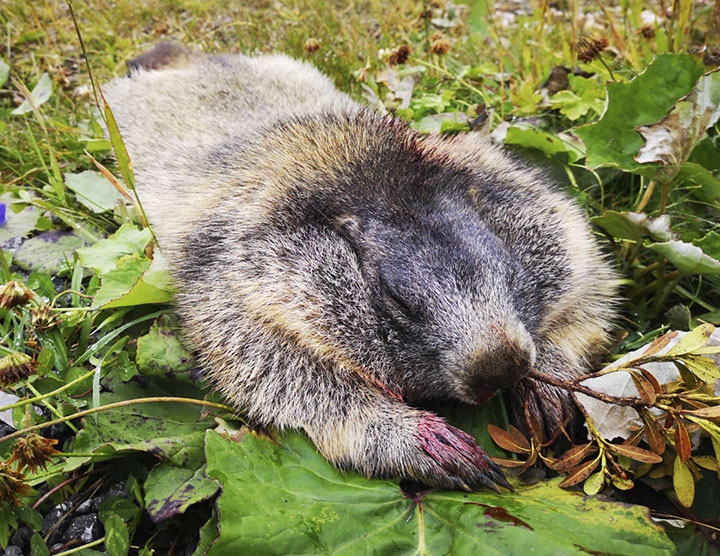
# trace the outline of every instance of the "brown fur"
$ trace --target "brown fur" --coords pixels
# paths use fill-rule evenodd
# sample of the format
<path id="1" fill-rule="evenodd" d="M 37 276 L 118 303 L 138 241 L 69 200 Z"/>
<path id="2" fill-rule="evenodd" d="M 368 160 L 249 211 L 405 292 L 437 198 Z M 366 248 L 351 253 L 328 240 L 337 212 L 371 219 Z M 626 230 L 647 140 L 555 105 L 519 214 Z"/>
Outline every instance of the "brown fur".
<path id="1" fill-rule="evenodd" d="M 414 405 L 432 399 L 453 399 L 476 404 L 503 387 L 514 388 L 514 420 L 523 426 L 534 413 L 551 435 L 573 412 L 564 393 L 523 379 L 531 368 L 562 378 L 584 372 L 587 357 L 606 341 L 615 290 L 613 274 L 595 242 L 582 211 L 539 172 L 512 159 L 495 146 L 467 135 L 451 139 L 418 136 L 399 121 L 367 112 L 333 87 L 329 80 L 310 66 L 282 56 L 208 56 L 166 47 L 138 58 L 130 77 L 114 81 L 106 91 L 132 157 L 141 196 L 178 284 L 177 306 L 190 344 L 196 349 L 209 381 L 257 423 L 304 429 L 323 454 L 340 468 L 356 469 L 370 476 L 406 476 L 437 487 L 470 489 L 507 484 L 501 473 L 469 436 Z"/>

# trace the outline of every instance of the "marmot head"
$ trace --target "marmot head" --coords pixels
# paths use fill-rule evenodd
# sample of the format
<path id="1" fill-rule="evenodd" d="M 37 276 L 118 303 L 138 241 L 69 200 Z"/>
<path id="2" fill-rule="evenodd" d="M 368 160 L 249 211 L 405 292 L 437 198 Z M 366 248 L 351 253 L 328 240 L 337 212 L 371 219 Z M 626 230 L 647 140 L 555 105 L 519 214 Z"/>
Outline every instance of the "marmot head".
<path id="1" fill-rule="evenodd" d="M 241 249 L 244 278 L 236 284 L 244 308 L 264 324 L 292 337 L 297 344 L 337 366 L 371 370 L 401 389 L 408 399 L 451 397 L 476 404 L 527 375 L 536 359 L 532 335 L 540 308 L 527 306 L 530 290 L 524 270 L 498 237 L 483 223 L 469 192 L 480 177 L 450 161 L 426 151 L 421 139 L 404 127 L 373 115 L 361 114 L 346 121 L 305 121 L 301 128 L 286 127 L 285 142 L 257 150 L 264 163 L 248 181 L 262 183 L 245 200 L 256 207 L 239 216 L 244 230 L 235 237 L 247 246 Z M 269 194 L 266 183 L 280 184 Z"/>
<path id="2" fill-rule="evenodd" d="M 338 231 L 351 248 L 366 287 L 367 297 L 375 313 L 378 332 L 385 345 L 390 365 L 408 396 L 422 398 L 448 395 L 469 403 L 479 403 L 527 375 L 535 361 L 535 346 L 514 305 L 519 283 L 524 278 L 522 269 L 496 236 L 487 228 L 465 203 L 444 197 L 439 204 L 410 207 L 378 217 L 367 213 L 360 216 L 342 216 L 337 219 Z"/>

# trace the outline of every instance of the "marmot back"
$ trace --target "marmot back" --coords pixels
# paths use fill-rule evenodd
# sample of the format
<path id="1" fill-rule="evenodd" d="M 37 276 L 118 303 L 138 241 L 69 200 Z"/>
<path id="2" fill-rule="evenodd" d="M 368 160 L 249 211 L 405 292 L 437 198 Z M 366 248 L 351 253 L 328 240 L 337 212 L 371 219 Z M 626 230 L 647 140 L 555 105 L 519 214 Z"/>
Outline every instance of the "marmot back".
<path id="1" fill-rule="evenodd" d="M 572 405 L 563 392 L 525 378 L 531 369 L 566 378 L 585 372 L 586 358 L 605 343 L 615 295 L 614 276 L 592 237 L 583 212 L 540 173 L 512 159 L 490 144 L 470 137 L 420 137 L 400 121 L 370 113 L 333 88 L 329 80 L 309 65 L 281 56 L 204 55 L 165 43 L 131 63 L 131 75 L 112 82 L 105 90 L 128 147 L 142 199 L 178 285 L 177 306 L 188 338 L 210 381 L 257 424 L 303 428 L 326 457 L 340 468 L 358 470 L 370 476 L 405 476 L 437 487 L 473 489 L 507 484 L 501 472 L 469 436 L 433 414 L 409 405 L 438 398 L 480 404 L 502 388 L 513 387 L 515 421 L 523 427 L 536 415 L 551 435 L 573 415 Z"/>

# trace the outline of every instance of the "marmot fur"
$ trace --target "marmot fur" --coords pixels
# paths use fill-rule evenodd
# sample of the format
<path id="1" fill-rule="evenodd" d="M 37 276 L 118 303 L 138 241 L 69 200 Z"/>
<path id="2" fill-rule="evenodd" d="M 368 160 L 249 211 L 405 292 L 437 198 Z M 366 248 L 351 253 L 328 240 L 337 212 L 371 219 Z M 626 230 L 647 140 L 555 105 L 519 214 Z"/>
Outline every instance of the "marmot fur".
<path id="1" fill-rule="evenodd" d="M 584 371 L 586 358 L 606 341 L 615 293 L 614 275 L 593 238 L 583 212 L 540 173 L 516 161 L 491 144 L 466 134 L 455 137 L 419 136 L 400 121 L 371 112 L 336 90 L 330 80 L 310 65 L 284 56 L 206 55 L 164 42 L 131 63 L 130 75 L 116 80 L 104 89 L 128 147 L 141 199 L 178 286 L 177 306 L 189 344 L 196 350 L 208 380 L 257 424 L 303 429 L 327 459 L 339 467 L 378 477 L 407 477 L 435 487 L 473 489 L 507 484 L 502 474 L 471 437 L 432 413 L 409 405 L 433 399 L 449 399 L 478 404 L 504 387 L 514 387 L 515 419 L 523 426 L 530 415 L 539 416 L 550 434 L 573 412 L 564 393 L 525 378 L 531 368 L 558 377 L 573 377 Z"/>

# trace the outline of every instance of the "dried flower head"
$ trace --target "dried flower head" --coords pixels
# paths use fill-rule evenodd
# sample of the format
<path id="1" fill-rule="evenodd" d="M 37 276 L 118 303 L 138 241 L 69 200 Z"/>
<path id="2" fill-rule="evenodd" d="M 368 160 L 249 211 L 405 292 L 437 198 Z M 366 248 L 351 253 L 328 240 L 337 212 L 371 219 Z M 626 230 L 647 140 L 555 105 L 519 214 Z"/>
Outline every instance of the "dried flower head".
<path id="1" fill-rule="evenodd" d="M 320 48 L 320 42 L 315 38 L 308 38 L 304 45 L 304 50 L 309 53 L 313 53 L 317 52 Z"/>
<path id="2" fill-rule="evenodd" d="M 59 321 L 57 315 L 51 311 L 51 307 L 48 305 L 43 305 L 37 308 L 36 308 L 31 311 L 31 321 L 33 328 L 39 331 L 45 331 L 57 325 Z"/>
<path id="3" fill-rule="evenodd" d="M 23 304 L 35 296 L 34 292 L 21 283 L 16 281 L 11 281 L 4 284 L 0 289 L 0 308 L 4 308 L 9 309 Z"/>
<path id="4" fill-rule="evenodd" d="M 446 38 L 441 38 L 432 41 L 430 47 L 430 53 L 438 55 L 445 55 L 450 51 L 451 47 L 450 43 Z"/>
<path id="5" fill-rule="evenodd" d="M 30 433 L 27 437 L 18 439 L 13 447 L 9 463 L 14 461 L 18 462 L 18 470 L 26 467 L 33 473 L 39 468 L 46 469 L 47 463 L 56 455 L 60 453 L 52 447 L 59 441 L 56 439 L 46 438 L 34 433 Z"/>
<path id="6" fill-rule="evenodd" d="M 643 37 L 647 39 L 651 39 L 655 37 L 656 31 L 655 26 L 653 25 L 645 25 L 640 28 L 640 32 L 643 36 Z"/>
<path id="7" fill-rule="evenodd" d="M 16 383 L 28 377 L 36 372 L 36 362 L 28 355 L 21 353 L 14 353 L 0 359 L 0 387 L 6 387 Z"/>
<path id="8" fill-rule="evenodd" d="M 30 492 L 30 487 L 25 481 L 24 476 L 18 471 L 14 471 L 10 466 L 8 462 L 0 462 L 0 505 L 13 503 L 19 506 L 18 496 L 24 496 Z"/>
<path id="9" fill-rule="evenodd" d="M 430 37 L 430 41 L 432 42 L 438 40 L 444 39 L 445 38 L 442 32 L 438 31 L 435 31 Z"/>
<path id="10" fill-rule="evenodd" d="M 580 61 L 587 63 L 597 58 L 600 54 L 609 44 L 608 39 L 604 37 L 597 38 L 593 37 L 582 37 L 578 42 L 578 57 Z"/>
<path id="11" fill-rule="evenodd" d="M 388 61 L 391 66 L 405 64 L 413 49 L 408 45 L 401 45 L 393 49 L 389 57 Z"/>

